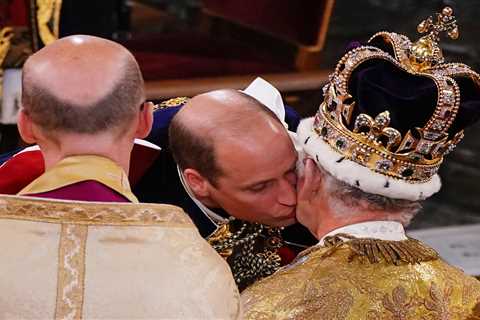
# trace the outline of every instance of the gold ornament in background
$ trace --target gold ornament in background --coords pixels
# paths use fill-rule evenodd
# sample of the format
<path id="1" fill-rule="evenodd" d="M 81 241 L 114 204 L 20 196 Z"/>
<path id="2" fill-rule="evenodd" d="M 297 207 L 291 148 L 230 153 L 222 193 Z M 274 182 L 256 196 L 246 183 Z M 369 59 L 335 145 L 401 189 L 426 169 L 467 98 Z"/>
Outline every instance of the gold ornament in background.
<path id="1" fill-rule="evenodd" d="M 11 45 L 11 40 L 14 35 L 13 28 L 11 27 L 5 27 L 1 29 L 0 30 L 0 66 L 1 66 L 7 55 Z"/>
<path id="2" fill-rule="evenodd" d="M 5 27 L 1 29 L 0 30 L 0 106 L 2 101 L 3 93 L 3 70 L 2 65 L 9 51 L 11 44 L 11 40 L 14 35 L 13 29 L 10 27 Z"/>
<path id="3" fill-rule="evenodd" d="M 37 19 L 38 31 L 40 38 L 45 46 L 59 38 L 59 27 L 60 13 L 62 4 L 62 0 L 37 0 L 37 10 L 36 15 Z"/>

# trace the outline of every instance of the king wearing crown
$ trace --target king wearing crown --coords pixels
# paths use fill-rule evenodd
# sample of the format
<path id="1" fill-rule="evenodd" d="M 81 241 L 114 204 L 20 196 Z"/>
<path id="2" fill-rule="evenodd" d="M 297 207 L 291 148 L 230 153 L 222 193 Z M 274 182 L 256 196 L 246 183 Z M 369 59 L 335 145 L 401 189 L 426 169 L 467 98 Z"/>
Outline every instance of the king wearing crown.
<path id="1" fill-rule="evenodd" d="M 454 40 L 460 34 L 451 8 L 447 7 L 420 23 L 417 30 L 425 35 L 413 44 L 406 36 L 388 32 L 379 32 L 370 39 L 367 45 L 354 48 L 342 57 L 324 90 L 324 99 L 315 117 L 303 120 L 296 131 L 306 156 L 304 174 L 298 181 L 297 219 L 315 235 L 319 243 L 299 255 L 294 262 L 248 288 L 242 294 L 246 319 L 409 319 L 480 319 L 480 282 L 443 261 L 435 251 L 419 241 L 406 236 L 404 228 L 420 208 L 420 202 L 440 190 L 441 183 L 437 172 L 447 154 L 452 151 L 463 136 L 463 130 L 477 121 L 480 115 L 480 76 L 466 65 L 459 63 L 445 63 L 439 43 L 442 31 Z"/>

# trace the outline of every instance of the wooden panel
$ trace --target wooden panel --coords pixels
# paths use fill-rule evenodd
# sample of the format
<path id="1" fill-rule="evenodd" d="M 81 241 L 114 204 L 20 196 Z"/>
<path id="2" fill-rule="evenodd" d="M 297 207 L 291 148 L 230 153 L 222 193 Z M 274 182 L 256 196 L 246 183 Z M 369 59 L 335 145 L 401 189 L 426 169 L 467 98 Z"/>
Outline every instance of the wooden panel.
<path id="1" fill-rule="evenodd" d="M 255 30 L 269 34 L 277 38 L 286 40 L 302 46 L 312 46 L 316 47 L 323 44 L 324 38 L 328 28 L 328 24 L 333 6 L 334 0 L 247 0 L 243 1 L 229 0 L 203 0 L 204 12 L 209 15 L 219 17 Z"/>
<path id="2" fill-rule="evenodd" d="M 256 78 L 256 74 L 246 76 L 237 76 L 221 77 L 203 78 L 176 80 L 149 81 L 145 83 L 147 99 L 157 100 L 180 96 L 186 96 L 190 97 L 201 93 L 213 90 L 226 88 L 239 89 L 243 89 L 252 81 Z M 260 76 L 271 83 L 281 92 L 307 91 L 320 89 L 323 84 L 328 80 L 328 76 L 332 70 L 319 70 L 310 72 L 292 73 L 266 74 Z"/>

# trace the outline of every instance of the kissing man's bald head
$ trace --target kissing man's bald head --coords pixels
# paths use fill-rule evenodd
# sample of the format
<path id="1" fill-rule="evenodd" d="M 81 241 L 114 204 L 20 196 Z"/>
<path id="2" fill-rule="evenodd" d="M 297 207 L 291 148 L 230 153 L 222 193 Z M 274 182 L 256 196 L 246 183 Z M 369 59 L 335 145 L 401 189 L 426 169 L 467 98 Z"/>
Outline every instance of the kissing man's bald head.
<path id="1" fill-rule="evenodd" d="M 239 91 L 228 89 L 223 89 L 209 92 L 195 96 L 175 115 L 169 127 L 169 138 L 171 151 L 176 161 L 182 169 L 194 168 L 213 183 L 222 173 L 222 169 L 216 158 L 216 148 L 219 142 L 226 143 L 240 139 L 247 141 L 253 147 L 258 136 L 273 133 L 289 140 L 287 132 L 275 114 L 257 100 Z"/>

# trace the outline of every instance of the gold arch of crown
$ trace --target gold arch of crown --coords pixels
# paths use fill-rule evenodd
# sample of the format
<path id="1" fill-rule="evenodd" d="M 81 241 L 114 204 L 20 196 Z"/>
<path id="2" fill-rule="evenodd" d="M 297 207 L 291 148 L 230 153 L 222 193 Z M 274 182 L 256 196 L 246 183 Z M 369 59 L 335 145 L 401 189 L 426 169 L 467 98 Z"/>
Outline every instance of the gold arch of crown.
<path id="1" fill-rule="evenodd" d="M 466 65 L 459 63 L 443 63 L 443 56 L 438 45 L 439 32 L 444 31 L 453 39 L 458 38 L 458 26 L 450 8 L 446 8 L 436 16 L 437 24 L 433 23 L 434 19 L 430 17 L 419 24 L 419 32 L 431 32 L 413 44 L 406 36 L 387 32 L 379 32 L 370 39 L 369 43 L 380 37 L 393 47 L 394 56 L 374 46 L 363 46 L 352 50 L 342 57 L 324 90 L 324 99 L 315 118 L 314 129 L 330 146 L 345 157 L 376 172 L 413 183 L 428 182 L 438 170 L 445 155 L 452 151 L 463 136 L 462 130 L 449 139 L 448 130 L 457 116 L 460 103 L 460 89 L 454 78 L 463 77 L 470 78 L 480 88 L 480 76 Z M 348 82 L 354 70 L 363 63 L 374 59 L 388 61 L 405 72 L 431 79 L 437 87 L 437 99 L 435 111 L 423 128 L 411 128 L 403 138 L 399 130 L 389 127 L 390 116 L 388 111 L 382 112 L 374 118 L 366 114 L 360 114 L 355 118 L 353 132 L 347 128 L 353 121 L 352 116 L 355 103 L 348 91 Z"/>

